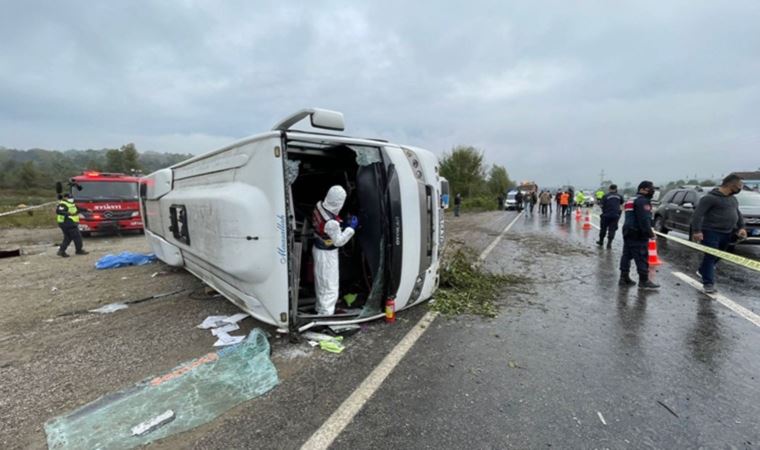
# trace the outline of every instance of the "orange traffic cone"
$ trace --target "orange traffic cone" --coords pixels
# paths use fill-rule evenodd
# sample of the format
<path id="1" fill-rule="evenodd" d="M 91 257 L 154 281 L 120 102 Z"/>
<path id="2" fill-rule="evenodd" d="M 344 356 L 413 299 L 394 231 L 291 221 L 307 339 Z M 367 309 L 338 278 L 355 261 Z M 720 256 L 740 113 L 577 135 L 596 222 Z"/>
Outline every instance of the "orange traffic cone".
<path id="1" fill-rule="evenodd" d="M 578 221 L 582 220 L 581 219 L 581 213 L 580 208 L 576 208 L 575 220 Z"/>
<path id="2" fill-rule="evenodd" d="M 592 227 L 590 221 L 590 212 L 587 211 L 587 213 L 585 217 L 585 221 L 584 221 L 582 229 L 586 231 L 591 230 Z"/>
<path id="3" fill-rule="evenodd" d="M 648 263 L 650 266 L 657 265 L 661 265 L 662 263 L 658 256 L 657 251 L 657 246 L 656 239 L 650 239 L 648 247 Z"/>

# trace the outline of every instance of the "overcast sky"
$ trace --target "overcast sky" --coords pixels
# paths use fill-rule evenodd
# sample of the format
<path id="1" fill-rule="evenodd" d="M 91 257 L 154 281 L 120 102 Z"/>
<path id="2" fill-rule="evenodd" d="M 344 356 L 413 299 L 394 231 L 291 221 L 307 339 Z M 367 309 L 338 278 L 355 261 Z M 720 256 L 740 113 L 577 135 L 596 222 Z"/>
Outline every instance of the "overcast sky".
<path id="1" fill-rule="evenodd" d="M 701 178 L 760 168 L 760 1 L 619 1 L 599 0 L 452 2 L 438 1 L 310 2 L 214 1 L 2 1 L 0 20 L 0 146 L 55 149 L 116 147 L 131 141 L 141 150 L 201 153 L 239 138 L 268 130 L 277 120 L 302 107 L 315 106 L 343 111 L 349 135 L 383 138 L 426 148 L 440 154 L 461 143 L 483 149 L 487 162 L 505 165 L 513 179 L 534 179 L 544 186 L 568 183 L 594 187 L 602 170 L 618 183 L 649 178 L 659 182 L 698 174 Z"/>

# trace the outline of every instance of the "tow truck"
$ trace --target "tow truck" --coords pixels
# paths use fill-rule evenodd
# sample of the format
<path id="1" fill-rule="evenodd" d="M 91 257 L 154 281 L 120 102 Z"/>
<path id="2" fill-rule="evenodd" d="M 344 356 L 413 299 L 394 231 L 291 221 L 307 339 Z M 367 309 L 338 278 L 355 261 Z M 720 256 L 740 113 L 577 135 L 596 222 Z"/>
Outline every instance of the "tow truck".
<path id="1" fill-rule="evenodd" d="M 111 173 L 92 171 L 85 171 L 80 175 L 72 177 L 69 181 L 68 186 L 76 205 L 86 210 L 80 214 L 79 228 L 83 236 L 88 237 L 94 232 L 104 232 L 119 233 L 125 231 L 134 231 L 143 232 L 143 221 L 140 213 L 139 198 L 139 177 L 129 175 L 121 173 Z M 62 183 L 57 183 L 56 188 L 59 194 L 63 191 Z"/>

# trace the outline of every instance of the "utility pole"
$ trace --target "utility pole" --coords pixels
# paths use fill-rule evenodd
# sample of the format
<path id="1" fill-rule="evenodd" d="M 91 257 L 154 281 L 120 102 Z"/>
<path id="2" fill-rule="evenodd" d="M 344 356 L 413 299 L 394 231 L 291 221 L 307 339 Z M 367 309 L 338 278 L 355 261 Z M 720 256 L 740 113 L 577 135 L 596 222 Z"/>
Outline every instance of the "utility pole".
<path id="1" fill-rule="evenodd" d="M 600 173 L 600 181 L 599 185 L 602 186 L 604 182 L 605 173 L 603 168 Z"/>

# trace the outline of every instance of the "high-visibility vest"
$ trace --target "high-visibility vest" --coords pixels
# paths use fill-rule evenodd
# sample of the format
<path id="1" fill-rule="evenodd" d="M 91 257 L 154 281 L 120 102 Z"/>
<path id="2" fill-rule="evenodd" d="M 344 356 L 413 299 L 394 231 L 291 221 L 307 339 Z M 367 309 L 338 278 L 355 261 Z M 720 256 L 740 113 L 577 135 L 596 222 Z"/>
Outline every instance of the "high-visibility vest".
<path id="1" fill-rule="evenodd" d="M 569 194 L 567 193 L 562 193 L 560 197 L 560 204 L 564 206 L 567 206 L 569 203 Z"/>
<path id="2" fill-rule="evenodd" d="M 68 216 L 71 220 L 71 221 L 75 223 L 79 223 L 79 217 L 77 208 L 75 203 L 66 201 L 67 200 L 62 200 L 59 202 L 59 206 L 63 206 L 67 208 L 68 212 Z M 58 224 L 64 223 L 67 216 L 63 214 L 56 214 L 56 220 Z"/>

